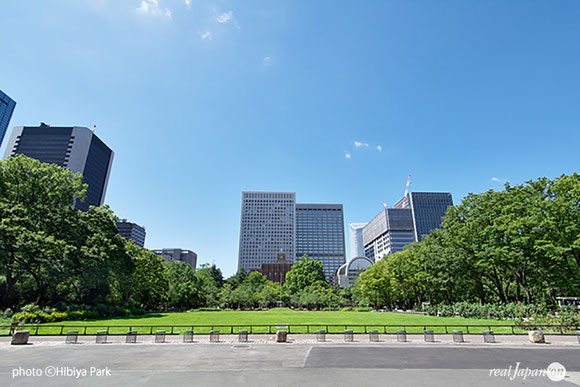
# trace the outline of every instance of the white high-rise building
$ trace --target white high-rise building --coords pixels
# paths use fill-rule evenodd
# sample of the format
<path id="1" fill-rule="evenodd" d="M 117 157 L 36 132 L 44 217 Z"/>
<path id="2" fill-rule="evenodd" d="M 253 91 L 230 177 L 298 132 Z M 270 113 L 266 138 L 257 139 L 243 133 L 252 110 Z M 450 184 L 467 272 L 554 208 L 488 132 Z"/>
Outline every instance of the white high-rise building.
<path id="1" fill-rule="evenodd" d="M 356 257 L 365 256 L 364 252 L 363 229 L 368 223 L 349 223 L 350 255 L 351 259 Z"/>
<path id="2" fill-rule="evenodd" d="M 257 192 L 247 191 L 242 193 L 242 200 L 238 265 L 238 270 L 243 268 L 247 273 L 252 269 L 260 269 L 262 264 L 271 263 L 278 257 L 284 256 L 286 261 L 291 263 L 295 262 L 296 244 L 296 194 L 289 192 Z"/>

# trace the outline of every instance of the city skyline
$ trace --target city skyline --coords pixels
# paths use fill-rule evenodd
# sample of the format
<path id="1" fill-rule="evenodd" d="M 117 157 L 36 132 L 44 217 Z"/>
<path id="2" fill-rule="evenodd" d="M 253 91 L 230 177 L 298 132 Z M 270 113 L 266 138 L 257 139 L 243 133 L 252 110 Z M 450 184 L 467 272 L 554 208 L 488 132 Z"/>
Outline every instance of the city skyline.
<path id="1" fill-rule="evenodd" d="M 0 21 L 9 31 L 19 31 L 5 41 L 0 66 L 0 89 L 18 102 L 2 146 L 2 155 L 12 128 L 45 122 L 53 126 L 96 125 L 96 134 L 116 152 L 105 201 L 117 214 L 147 228 L 146 247 L 183 246 L 197 251 L 200 262 L 215 262 L 228 276 L 236 271 L 239 229 L 239 193 L 249 189 L 299 192 L 302 203 L 344 203 L 345 224 L 368 221 L 382 208 L 382 201 L 393 203 L 403 195 L 407 174 L 413 173 L 412 191 L 451 192 L 457 205 L 467 193 L 502 188 L 506 181 L 516 184 L 542 176 L 553 177 L 574 172 L 580 158 L 573 144 L 580 142 L 580 117 L 576 107 L 580 94 L 577 72 L 580 56 L 575 38 L 580 30 L 574 17 L 580 9 L 578 2 L 562 2 L 558 8 L 542 2 L 482 3 L 473 8 L 458 2 L 431 4 L 373 2 L 336 6 L 326 1 L 310 4 L 254 2 L 213 4 L 209 2 L 159 1 L 159 9 L 140 8 L 141 1 L 89 1 L 60 0 L 31 7 L 24 2 L 7 0 Z"/>

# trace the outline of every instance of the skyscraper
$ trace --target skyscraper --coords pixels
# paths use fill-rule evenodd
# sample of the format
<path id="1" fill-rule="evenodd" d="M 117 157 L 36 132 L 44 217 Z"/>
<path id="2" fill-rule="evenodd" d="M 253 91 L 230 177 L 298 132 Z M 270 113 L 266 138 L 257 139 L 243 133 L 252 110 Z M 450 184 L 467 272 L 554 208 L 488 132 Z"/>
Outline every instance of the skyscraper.
<path id="1" fill-rule="evenodd" d="M 289 263 L 293 263 L 296 252 L 296 229 L 295 216 L 296 210 L 295 193 L 287 192 L 256 192 L 248 191 L 242 193 L 242 201 L 239 244 L 238 270 L 244 269 L 247 273 L 253 269 L 260 269 L 263 263 L 273 263 L 278 259 L 286 259 Z"/>
<path id="2" fill-rule="evenodd" d="M 287 264 L 292 264 L 305 254 L 311 259 L 315 259 L 321 262 L 327 280 L 332 283 L 336 278 L 336 270 L 345 263 L 344 220 L 342 204 L 296 204 L 296 193 L 286 192 L 256 192 L 248 191 L 242 193 L 242 202 L 238 264 L 238 270 L 243 269 L 248 272 L 252 270 L 259 270 L 263 267 L 268 268 L 267 264 L 279 263 L 283 261 Z"/>
<path id="3" fill-rule="evenodd" d="M 410 209 L 389 208 L 385 208 L 363 228 L 363 237 L 366 257 L 376 262 L 386 255 L 401 251 L 407 245 L 415 241 L 412 214 Z"/>
<path id="4" fill-rule="evenodd" d="M 117 223 L 117 227 L 120 235 L 125 239 L 134 241 L 137 246 L 144 247 L 146 232 L 145 228 L 135 223 L 129 222 L 125 219 L 123 219 Z"/>
<path id="5" fill-rule="evenodd" d="M 46 163 L 53 163 L 70 170 L 75 173 L 79 172 L 83 175 L 84 181 L 88 186 L 85 202 L 75 202 L 75 207 L 84 211 L 88 210 L 90 205 L 99 206 L 104 202 L 109 176 L 114 154 L 112 150 L 105 144 L 90 130 L 84 127 L 52 127 L 43 124 L 38 127 L 14 127 L 6 149 L 5 158 L 18 154 L 22 154 Z"/>
<path id="6" fill-rule="evenodd" d="M 0 90 L 0 146 L 1 146 L 11 118 L 16 104 L 10 97 Z"/>
<path id="7" fill-rule="evenodd" d="M 413 218 L 415 241 L 420 241 L 433 230 L 441 227 L 442 219 L 449 207 L 453 205 L 452 197 L 451 193 L 423 192 L 410 192 L 407 197 L 407 201 L 403 196 L 394 206 L 398 207 L 411 209 Z"/>
<path id="8" fill-rule="evenodd" d="M 298 259 L 306 254 L 308 258 L 317 260 L 322 263 L 325 276 L 328 282 L 335 282 L 337 269 L 346 262 L 344 228 L 344 221 L 343 208 L 342 204 L 296 204 L 296 258 Z"/>
<path id="9" fill-rule="evenodd" d="M 350 251 L 351 259 L 356 257 L 365 256 L 364 252 L 363 229 L 367 223 L 350 223 L 349 225 L 350 247 Z"/>

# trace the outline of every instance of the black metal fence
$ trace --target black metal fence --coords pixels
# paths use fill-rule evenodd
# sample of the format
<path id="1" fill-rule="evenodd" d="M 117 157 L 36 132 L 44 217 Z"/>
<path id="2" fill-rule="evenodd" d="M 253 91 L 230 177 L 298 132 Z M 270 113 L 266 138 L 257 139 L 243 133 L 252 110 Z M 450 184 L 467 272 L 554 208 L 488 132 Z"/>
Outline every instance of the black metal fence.
<path id="1" fill-rule="evenodd" d="M 324 330 L 326 334 L 342 334 L 348 329 L 354 334 L 367 334 L 370 330 L 375 330 L 382 334 L 391 334 L 396 335 L 397 330 L 403 330 L 408 334 L 423 334 L 425 330 L 431 330 L 435 334 L 451 334 L 453 330 L 462 330 L 464 334 L 481 334 L 485 331 L 492 331 L 497 335 L 517 335 L 527 334 L 527 331 L 541 329 L 545 334 L 560 335 L 574 335 L 580 329 L 579 325 L 464 325 L 459 324 L 455 325 L 379 325 L 341 324 L 291 324 L 243 325 L 96 325 L 74 324 L 61 325 L 43 324 L 27 324 L 18 326 L 10 325 L 0 325 L 0 336 L 11 336 L 15 330 L 28 330 L 30 335 L 43 336 L 55 336 L 66 335 L 69 330 L 78 331 L 79 335 L 95 335 L 100 331 L 106 331 L 106 335 L 126 335 L 129 330 L 138 335 L 152 335 L 159 330 L 164 330 L 167 335 L 182 335 L 186 331 L 192 331 L 196 335 L 209 335 L 211 331 L 218 331 L 223 334 L 238 334 L 241 329 L 251 334 L 273 334 L 278 330 L 284 330 L 292 334 L 314 334 L 320 330 Z"/>

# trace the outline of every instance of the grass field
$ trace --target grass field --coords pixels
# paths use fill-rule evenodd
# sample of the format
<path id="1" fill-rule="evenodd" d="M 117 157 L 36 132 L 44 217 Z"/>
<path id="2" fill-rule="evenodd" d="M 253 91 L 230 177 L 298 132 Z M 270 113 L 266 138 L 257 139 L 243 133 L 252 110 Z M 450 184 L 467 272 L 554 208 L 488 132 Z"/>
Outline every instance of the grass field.
<path id="1" fill-rule="evenodd" d="M 109 327 L 109 333 L 124 334 L 130 328 L 141 333 L 149 333 L 152 329 L 138 326 L 154 326 L 153 330 L 164 330 L 171 331 L 171 326 L 180 325 L 191 326 L 174 328 L 172 332 L 177 333 L 190 329 L 194 325 L 207 325 L 207 327 L 198 327 L 194 329 L 195 333 L 208 333 L 213 327 L 223 333 L 231 333 L 231 328 L 216 327 L 220 325 L 239 325 L 233 328 L 233 332 L 243 329 L 250 329 L 249 325 L 274 325 L 274 327 L 254 327 L 250 330 L 254 333 L 266 333 L 277 330 L 275 325 L 289 325 L 290 332 L 299 333 L 313 332 L 318 329 L 326 329 L 326 325 L 336 324 L 341 326 L 328 327 L 328 331 L 340 333 L 349 328 L 360 333 L 364 332 L 365 328 L 348 325 L 367 325 L 366 329 L 378 329 L 381 333 L 385 329 L 380 325 L 394 325 L 386 330 L 391 333 L 398 329 L 406 329 L 408 333 L 422 333 L 424 329 L 432 329 L 437 333 L 444 333 L 446 329 L 432 325 L 450 325 L 449 330 L 458 329 L 466 331 L 465 325 L 513 325 L 513 321 L 505 320 L 471 319 L 456 317 L 438 317 L 387 312 L 325 311 L 295 311 L 285 308 L 277 308 L 266 311 L 199 311 L 175 313 L 156 313 L 138 317 L 128 318 L 103 319 L 83 321 L 69 321 L 40 325 L 38 334 L 56 334 L 60 333 L 60 328 L 50 327 L 46 325 L 64 325 L 72 328 L 64 328 L 63 332 L 74 328 L 82 333 L 86 330 L 87 334 L 106 329 L 107 326 L 124 326 L 119 328 Z M 491 329 L 497 333 L 511 333 L 511 327 L 497 327 Z M 469 332 L 480 333 L 489 327 L 469 328 Z M 296 326 L 292 324 L 311 324 L 310 328 Z M 409 325 L 420 325 L 413 328 Z"/>

